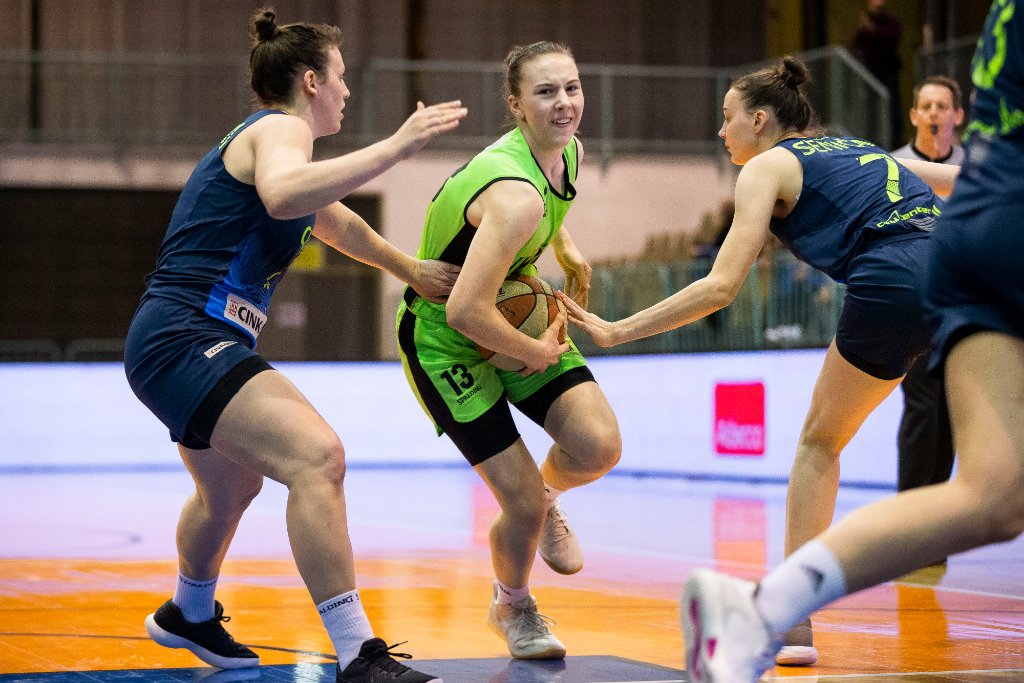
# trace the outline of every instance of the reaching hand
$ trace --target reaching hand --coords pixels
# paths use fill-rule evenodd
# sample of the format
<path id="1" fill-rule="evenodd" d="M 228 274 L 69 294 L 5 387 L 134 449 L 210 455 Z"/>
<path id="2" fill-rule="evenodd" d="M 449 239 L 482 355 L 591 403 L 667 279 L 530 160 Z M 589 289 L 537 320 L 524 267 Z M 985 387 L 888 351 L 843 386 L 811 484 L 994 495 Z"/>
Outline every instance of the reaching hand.
<path id="1" fill-rule="evenodd" d="M 562 355 L 570 350 L 569 343 L 559 340 L 564 338 L 564 332 L 566 324 L 566 313 L 560 311 L 553 322 L 538 339 L 544 346 L 543 353 L 531 359 L 520 359 L 527 365 L 519 374 L 525 376 L 538 372 L 542 372 L 552 365 L 557 364 Z"/>
<path id="2" fill-rule="evenodd" d="M 584 309 L 588 308 L 592 268 L 573 245 L 572 249 L 556 250 L 556 258 L 565 273 L 565 279 L 564 290 L 578 305 Z"/>
<path id="3" fill-rule="evenodd" d="M 460 266 L 437 260 L 420 260 L 418 264 L 417 272 L 413 282 L 409 283 L 416 292 L 425 299 L 434 303 L 444 303 L 447 299 L 461 270 Z"/>
<path id="4" fill-rule="evenodd" d="M 392 137 L 399 146 L 401 158 L 405 158 L 417 152 L 437 135 L 456 129 L 469 110 L 461 106 L 461 101 L 457 100 L 438 104 L 427 107 L 422 102 L 418 102 L 416 111 L 412 114 Z"/>
<path id="5" fill-rule="evenodd" d="M 583 330 L 598 346 L 606 348 L 617 344 L 614 338 L 614 323 L 607 322 L 598 316 L 587 311 L 562 291 L 557 291 L 556 296 L 565 305 L 569 322 Z"/>

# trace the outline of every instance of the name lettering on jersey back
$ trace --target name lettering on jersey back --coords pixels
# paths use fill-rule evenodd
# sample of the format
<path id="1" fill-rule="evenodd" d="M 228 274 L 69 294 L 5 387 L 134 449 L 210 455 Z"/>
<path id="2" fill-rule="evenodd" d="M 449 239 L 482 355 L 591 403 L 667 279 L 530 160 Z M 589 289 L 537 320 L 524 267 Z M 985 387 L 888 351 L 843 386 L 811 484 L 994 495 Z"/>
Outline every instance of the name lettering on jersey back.
<path id="1" fill-rule="evenodd" d="M 232 320 L 250 332 L 253 336 L 257 338 L 268 318 L 251 303 L 233 294 L 228 294 L 224 311 L 225 318 Z"/>
<path id="2" fill-rule="evenodd" d="M 791 145 L 792 149 L 800 151 L 804 157 L 817 153 L 824 153 L 867 147 L 875 147 L 873 143 L 864 140 L 853 138 L 809 138 L 798 141 Z"/>

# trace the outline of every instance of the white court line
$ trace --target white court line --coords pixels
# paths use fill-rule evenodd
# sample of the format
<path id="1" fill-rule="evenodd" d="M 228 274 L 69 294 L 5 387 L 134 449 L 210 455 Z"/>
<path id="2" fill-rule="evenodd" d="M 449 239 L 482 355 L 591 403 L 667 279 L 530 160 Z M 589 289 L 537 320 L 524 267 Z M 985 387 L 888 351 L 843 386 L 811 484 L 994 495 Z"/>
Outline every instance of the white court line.
<path id="1" fill-rule="evenodd" d="M 728 567 L 737 570 L 757 572 L 766 570 L 763 565 L 739 561 L 721 560 L 713 560 L 708 558 L 662 552 L 637 550 L 625 550 L 620 547 L 595 545 L 590 547 L 597 551 L 607 553 L 666 560 L 672 560 L 695 564 L 699 566 L 708 566 L 712 564 L 721 567 Z M 991 592 L 951 586 L 933 585 L 895 580 L 888 583 L 924 588 L 932 588 L 937 591 L 1011 600 L 1024 600 L 1024 596 Z"/>
<path id="2" fill-rule="evenodd" d="M 931 585 L 924 583 L 920 583 L 904 581 L 893 581 L 894 584 L 920 588 L 931 588 L 937 591 L 994 598 L 1024 601 L 1024 596 L 1014 595 L 1007 595 L 999 593 L 949 586 L 935 585 Z"/>
<path id="3" fill-rule="evenodd" d="M 773 676 L 765 680 L 806 681 L 826 682 L 835 679 L 852 679 L 857 678 L 864 681 L 866 675 L 872 679 L 879 678 L 888 678 L 904 676 L 918 676 L 957 675 L 1005 673 L 1011 674 L 1024 673 L 1024 670 L 1016 669 L 941 671 L 935 672 L 906 672 L 871 674 L 860 673 L 854 674 L 792 676 Z M 674 679 L 666 680 L 661 679 L 654 681 L 632 681 L 609 682 L 607 683 L 688 683 L 689 679 Z"/>
<path id="4" fill-rule="evenodd" d="M 932 671 L 924 672 L 901 672 L 866 674 L 862 673 L 848 674 L 817 675 L 799 676 L 772 676 L 765 680 L 799 681 L 803 680 L 825 682 L 835 679 L 851 679 L 855 678 L 860 680 L 880 678 L 888 678 L 906 676 L 938 676 L 979 674 L 983 675 L 1004 673 L 1009 674 L 1024 674 L 1024 669 L 986 669 L 981 670 Z"/>
<path id="5" fill-rule="evenodd" d="M 703 556 L 694 556 L 686 554 L 643 550 L 611 545 L 591 544 L 587 549 L 606 554 L 626 556 L 634 558 L 648 558 L 654 560 L 665 560 L 693 564 L 697 566 L 708 566 L 712 564 L 738 572 L 756 574 L 770 570 L 762 564 L 739 561 L 711 559 Z M 896 580 L 888 583 L 923 588 L 931 588 L 941 592 L 1011 600 L 1024 600 L 1024 596 L 938 585 L 901 581 Z M 408 532 L 428 530 L 438 536 L 464 537 L 464 529 L 437 529 L 423 524 L 386 522 L 378 525 Z M 684 577 L 679 577 L 678 581 L 681 588 Z M 369 521 L 355 523 L 369 525 Z"/>

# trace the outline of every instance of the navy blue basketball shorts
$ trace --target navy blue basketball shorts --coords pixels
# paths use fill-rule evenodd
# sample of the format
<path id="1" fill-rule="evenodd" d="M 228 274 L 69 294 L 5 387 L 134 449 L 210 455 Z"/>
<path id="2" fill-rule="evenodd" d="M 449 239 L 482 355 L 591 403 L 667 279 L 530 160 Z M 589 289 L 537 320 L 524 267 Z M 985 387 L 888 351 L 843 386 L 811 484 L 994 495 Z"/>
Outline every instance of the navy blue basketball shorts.
<path id="1" fill-rule="evenodd" d="M 933 238 L 928 271 L 927 298 L 934 335 L 931 368 L 936 371 L 941 368 L 955 344 L 970 334 L 981 331 L 994 331 L 1024 339 L 1024 230 L 1020 227 L 1024 212 L 1024 199 L 1018 194 L 1012 202 L 979 201 L 950 202 L 940 221 Z"/>
<path id="2" fill-rule="evenodd" d="M 185 306 L 166 299 L 148 298 L 140 305 L 130 327 L 125 346 L 125 368 L 129 383 L 135 394 L 169 430 L 171 440 L 193 450 L 210 448 L 209 441 L 216 423 L 227 404 L 248 380 L 271 366 L 250 347 L 247 336 L 209 318 L 198 314 Z"/>
<path id="3" fill-rule="evenodd" d="M 916 358 L 929 349 L 930 337 L 924 310 L 925 265 L 931 233 L 915 233 L 879 240 L 852 261 L 847 282 L 847 290 L 836 333 L 836 345 L 841 356 L 855 367 L 876 378 L 888 380 L 902 378 Z"/>

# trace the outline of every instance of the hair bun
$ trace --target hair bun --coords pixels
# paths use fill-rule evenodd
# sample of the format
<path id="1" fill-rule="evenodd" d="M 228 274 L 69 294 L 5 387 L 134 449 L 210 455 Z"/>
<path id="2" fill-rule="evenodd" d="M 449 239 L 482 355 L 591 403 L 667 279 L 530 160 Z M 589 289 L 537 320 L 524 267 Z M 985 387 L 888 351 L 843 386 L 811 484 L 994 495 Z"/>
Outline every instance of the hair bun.
<path id="1" fill-rule="evenodd" d="M 272 9 L 266 8 L 256 12 L 254 16 L 254 22 L 257 40 L 262 42 L 274 38 L 278 32 L 278 29 L 275 22 L 276 15 Z"/>
<path id="2" fill-rule="evenodd" d="M 784 85 L 793 89 L 797 89 L 809 80 L 809 71 L 805 64 L 799 60 L 793 57 L 785 56 L 782 61 L 782 66 L 780 76 Z"/>

